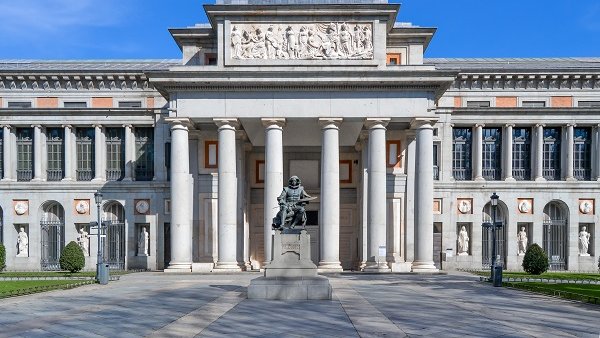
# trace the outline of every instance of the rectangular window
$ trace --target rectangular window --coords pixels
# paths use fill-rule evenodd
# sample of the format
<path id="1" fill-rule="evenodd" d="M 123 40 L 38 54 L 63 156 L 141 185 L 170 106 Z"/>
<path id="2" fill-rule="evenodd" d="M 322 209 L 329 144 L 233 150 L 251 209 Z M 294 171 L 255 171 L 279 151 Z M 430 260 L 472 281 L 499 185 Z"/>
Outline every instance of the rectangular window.
<path id="1" fill-rule="evenodd" d="M 4 150 L 3 143 L 3 129 L 5 128 L 0 128 L 0 178 L 4 178 L 3 174 L 3 170 L 4 166 L 3 159 Z"/>
<path id="2" fill-rule="evenodd" d="M 76 128 L 76 142 L 77 164 L 77 181 L 91 181 L 95 175 L 95 132 L 94 128 Z"/>
<path id="3" fill-rule="evenodd" d="M 218 141 L 211 141 L 207 140 L 206 142 L 205 140 L 205 168 L 217 168 L 218 166 Z"/>
<path id="4" fill-rule="evenodd" d="M 30 181 L 33 176 L 33 128 L 16 128 L 17 148 L 17 181 Z M 34 141 L 39 142 L 39 139 Z"/>
<path id="5" fill-rule="evenodd" d="M 574 177 L 579 180 L 591 180 L 591 132 L 590 128 L 574 128 L 574 159 Z"/>
<path id="6" fill-rule="evenodd" d="M 490 101 L 467 101 L 467 107 L 470 108 L 489 108 L 491 105 Z"/>
<path id="7" fill-rule="evenodd" d="M 109 127 L 111 128 L 106 128 L 106 175 L 108 181 L 115 181 L 123 179 L 125 166 L 124 137 L 124 128 Z"/>
<path id="8" fill-rule="evenodd" d="M 46 131 L 47 159 L 47 181 L 59 181 L 63 179 L 64 159 L 64 145 L 63 128 L 47 128 Z"/>
<path id="9" fill-rule="evenodd" d="M 398 140 L 387 140 L 386 142 L 386 146 L 387 166 L 390 167 L 400 167 L 401 153 L 400 141 Z"/>
<path id="10" fill-rule="evenodd" d="M 171 142 L 167 142 L 166 144 L 165 142 L 165 155 L 164 160 L 165 166 L 167 173 L 167 179 L 169 182 L 170 178 L 171 172 L 170 173 L 171 165 Z"/>
<path id="11" fill-rule="evenodd" d="M 522 107 L 531 108 L 537 108 L 546 107 L 546 102 L 544 101 L 523 101 L 522 103 Z"/>
<path id="12" fill-rule="evenodd" d="M 433 147 L 433 172 L 434 180 L 439 180 L 439 176 L 438 155 L 439 144 L 434 144 Z"/>
<path id="13" fill-rule="evenodd" d="M 547 180 L 561 180 L 561 128 L 544 128 L 543 133 L 543 177 Z"/>
<path id="14" fill-rule="evenodd" d="M 397 53 L 388 53 L 387 56 L 387 65 L 400 65 L 401 63 L 401 54 Z"/>
<path id="15" fill-rule="evenodd" d="M 153 143 L 154 129 L 150 127 L 143 127 L 141 128 L 135 128 L 136 159 L 135 166 L 135 179 L 138 181 L 149 181 L 153 179 L 154 175 L 154 145 Z"/>
<path id="16" fill-rule="evenodd" d="M 502 147 L 501 128 L 482 128 L 483 135 L 482 164 L 482 175 L 487 180 L 501 180 L 501 149 Z"/>
<path id="17" fill-rule="evenodd" d="M 513 134 L 512 157 L 513 177 L 517 180 L 531 180 L 531 132 L 529 128 L 513 128 Z"/>
<path id="18" fill-rule="evenodd" d="M 8 101 L 7 104 L 7 108 L 32 108 L 32 102 L 28 101 Z"/>
<path id="19" fill-rule="evenodd" d="M 140 101 L 122 101 L 118 102 L 118 107 L 121 108 L 141 108 L 142 106 L 142 102 Z"/>
<path id="20" fill-rule="evenodd" d="M 469 180 L 472 178 L 471 165 L 472 137 L 472 130 L 469 128 L 453 128 L 453 176 L 455 180 Z"/>
<path id="21" fill-rule="evenodd" d="M 600 107 L 600 100 L 598 101 L 579 101 L 578 103 L 578 107 L 592 108 L 596 108 Z"/>
<path id="22" fill-rule="evenodd" d="M 87 106 L 87 102 L 83 101 L 71 101 L 67 102 L 64 102 L 63 104 L 64 108 L 86 108 Z"/>

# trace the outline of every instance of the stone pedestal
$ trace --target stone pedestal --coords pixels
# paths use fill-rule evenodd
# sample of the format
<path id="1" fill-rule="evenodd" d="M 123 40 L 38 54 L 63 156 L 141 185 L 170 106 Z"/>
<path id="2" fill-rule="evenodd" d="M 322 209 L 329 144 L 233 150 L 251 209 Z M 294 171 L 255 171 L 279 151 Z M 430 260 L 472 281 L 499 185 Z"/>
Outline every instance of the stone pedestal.
<path id="1" fill-rule="evenodd" d="M 285 230 L 281 232 L 276 230 L 273 239 L 272 254 L 273 260 L 265 268 L 264 276 L 252 280 L 248 288 L 248 299 L 295 300 L 330 300 L 333 293 L 327 277 L 317 276 L 317 267 L 312 261 L 310 255 L 310 237 L 305 230 Z"/>

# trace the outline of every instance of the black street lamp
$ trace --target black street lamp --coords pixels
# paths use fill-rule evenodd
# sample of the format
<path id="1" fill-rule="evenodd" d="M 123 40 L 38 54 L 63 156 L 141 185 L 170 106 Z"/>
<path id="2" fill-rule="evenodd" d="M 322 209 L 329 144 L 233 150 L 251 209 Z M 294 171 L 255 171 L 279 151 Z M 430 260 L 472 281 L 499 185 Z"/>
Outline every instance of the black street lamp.
<path id="1" fill-rule="evenodd" d="M 496 231 L 498 226 L 496 220 L 496 216 L 499 196 L 494 192 L 490 199 L 491 206 L 492 210 L 492 223 L 491 227 L 492 235 L 492 255 L 491 274 L 493 285 L 497 287 L 502 286 L 502 266 L 496 267 L 497 263 L 496 256 L 497 256 L 496 235 Z"/>
<path id="2" fill-rule="evenodd" d="M 102 199 L 103 195 L 98 190 L 94 195 L 95 201 L 97 208 L 97 241 L 98 245 L 97 256 L 97 262 L 96 279 L 98 283 L 103 285 L 108 284 L 109 276 L 109 272 L 108 265 L 104 263 L 103 251 L 104 248 L 103 241 L 100 239 L 105 236 L 102 232 L 104 227 L 101 221 L 101 209 Z M 93 224 L 94 222 L 90 223 Z"/>

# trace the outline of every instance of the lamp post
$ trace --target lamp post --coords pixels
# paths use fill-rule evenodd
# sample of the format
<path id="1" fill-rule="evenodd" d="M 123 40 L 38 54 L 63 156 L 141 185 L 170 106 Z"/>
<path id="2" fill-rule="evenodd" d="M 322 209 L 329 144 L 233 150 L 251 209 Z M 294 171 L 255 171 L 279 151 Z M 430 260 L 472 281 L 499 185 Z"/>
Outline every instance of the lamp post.
<path id="1" fill-rule="evenodd" d="M 108 266 L 104 262 L 103 251 L 103 247 L 101 238 L 103 237 L 101 233 L 102 233 L 103 227 L 101 220 L 101 209 L 102 199 L 103 195 L 98 190 L 94 195 L 95 201 L 97 208 L 97 241 L 98 245 L 97 256 L 97 262 L 96 279 L 98 283 L 104 285 L 108 283 L 109 275 Z"/>
<path id="2" fill-rule="evenodd" d="M 490 199 L 491 206 L 492 210 L 492 224 L 491 228 L 492 234 L 492 251 L 491 274 L 492 280 L 494 286 L 502 286 L 502 271 L 500 266 L 500 269 L 496 269 L 496 263 L 497 265 L 496 257 L 497 253 L 496 242 L 496 231 L 497 227 L 496 220 L 496 216 L 499 196 L 494 192 Z"/>

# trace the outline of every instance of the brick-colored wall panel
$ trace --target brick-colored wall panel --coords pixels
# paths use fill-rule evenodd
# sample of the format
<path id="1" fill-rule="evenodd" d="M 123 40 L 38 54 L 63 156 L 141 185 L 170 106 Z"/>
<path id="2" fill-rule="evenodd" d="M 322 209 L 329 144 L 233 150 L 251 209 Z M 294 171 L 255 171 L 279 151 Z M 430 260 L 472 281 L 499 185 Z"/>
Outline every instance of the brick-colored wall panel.
<path id="1" fill-rule="evenodd" d="M 461 97 L 457 97 L 459 96 L 455 97 L 454 98 L 454 107 L 458 108 L 462 106 L 462 102 Z"/>
<path id="2" fill-rule="evenodd" d="M 551 97 L 551 107 L 573 107 L 573 97 L 571 96 L 555 96 Z"/>
<path id="3" fill-rule="evenodd" d="M 149 108 L 154 108 L 155 102 L 155 101 L 154 97 L 147 97 L 146 100 L 146 107 Z"/>
<path id="4" fill-rule="evenodd" d="M 517 97 L 496 97 L 496 107 L 517 107 Z"/>
<path id="5" fill-rule="evenodd" d="M 56 97 L 41 97 L 36 99 L 37 103 L 36 107 L 39 108 L 58 108 L 58 98 Z"/>
<path id="6" fill-rule="evenodd" d="M 112 108 L 113 106 L 113 98 L 111 97 L 93 97 L 92 100 L 92 107 L 95 108 Z"/>

